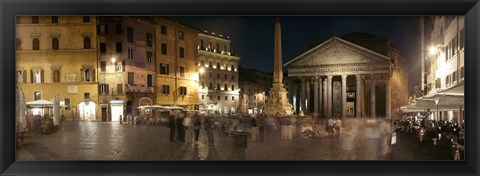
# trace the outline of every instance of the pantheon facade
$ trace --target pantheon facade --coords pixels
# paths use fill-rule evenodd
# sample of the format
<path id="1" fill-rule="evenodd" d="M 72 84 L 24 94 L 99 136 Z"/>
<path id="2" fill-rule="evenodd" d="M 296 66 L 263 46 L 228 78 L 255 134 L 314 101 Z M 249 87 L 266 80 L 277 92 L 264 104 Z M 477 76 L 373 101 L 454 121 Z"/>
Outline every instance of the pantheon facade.
<path id="1" fill-rule="evenodd" d="M 287 85 L 289 93 L 289 101 L 294 105 L 294 109 L 297 114 L 301 111 L 306 114 L 320 117 L 391 117 L 396 115 L 396 109 L 408 103 L 408 73 L 406 67 L 406 59 L 401 55 L 400 51 L 391 45 L 388 37 L 380 37 L 364 33 L 353 33 L 340 37 L 332 37 L 284 64 L 288 72 Z"/>

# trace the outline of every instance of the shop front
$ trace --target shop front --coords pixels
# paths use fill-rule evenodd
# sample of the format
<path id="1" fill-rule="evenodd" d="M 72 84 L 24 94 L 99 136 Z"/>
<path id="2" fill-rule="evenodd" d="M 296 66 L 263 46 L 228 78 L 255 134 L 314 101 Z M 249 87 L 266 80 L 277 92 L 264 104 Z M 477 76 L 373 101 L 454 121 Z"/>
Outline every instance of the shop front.
<path id="1" fill-rule="evenodd" d="M 111 121 L 114 122 L 119 122 L 120 120 L 120 116 L 123 115 L 124 115 L 124 101 L 122 100 L 112 100 L 110 101 L 111 115 Z"/>

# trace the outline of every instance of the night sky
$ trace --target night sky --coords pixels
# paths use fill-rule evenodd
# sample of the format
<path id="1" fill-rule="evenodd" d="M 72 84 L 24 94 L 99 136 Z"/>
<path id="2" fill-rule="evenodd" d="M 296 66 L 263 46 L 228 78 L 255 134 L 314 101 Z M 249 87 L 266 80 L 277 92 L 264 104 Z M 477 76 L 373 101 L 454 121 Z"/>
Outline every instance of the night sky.
<path id="1" fill-rule="evenodd" d="M 416 16 L 348 16 L 279 16 L 282 29 L 282 36 L 283 64 L 308 50 L 308 45 L 314 43 L 320 43 L 334 36 L 341 36 L 355 32 L 364 32 L 379 36 L 385 36 L 390 37 L 391 44 L 400 50 L 403 55 L 407 57 L 409 73 L 409 91 L 413 85 L 420 83 L 420 66 L 418 61 L 421 56 L 419 18 Z M 231 47 L 237 54 L 241 58 L 240 65 L 247 68 L 255 68 L 262 71 L 269 72 L 273 72 L 274 40 L 274 26 L 277 16 L 206 16 L 202 17 L 184 16 L 168 17 L 168 18 L 194 27 L 201 30 L 205 30 L 226 36 L 230 36 L 231 42 Z"/>

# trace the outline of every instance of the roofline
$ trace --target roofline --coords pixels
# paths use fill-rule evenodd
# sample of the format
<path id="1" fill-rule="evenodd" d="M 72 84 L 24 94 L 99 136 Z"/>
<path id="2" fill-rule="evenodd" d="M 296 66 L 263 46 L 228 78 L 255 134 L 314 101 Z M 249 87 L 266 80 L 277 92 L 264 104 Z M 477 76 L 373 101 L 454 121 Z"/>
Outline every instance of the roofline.
<path id="1" fill-rule="evenodd" d="M 223 38 L 219 36 L 215 36 L 215 35 L 203 32 L 201 32 L 200 31 L 199 36 L 202 36 L 214 38 L 228 42 L 231 42 L 231 39 Z"/>
<path id="2" fill-rule="evenodd" d="M 390 60 L 390 58 L 388 57 L 371 50 L 353 43 L 340 38 L 336 36 L 334 36 L 329 39 L 325 41 L 313 48 L 305 52 L 291 60 L 284 64 L 282 65 L 285 67 L 286 67 L 290 64 L 299 59 L 310 53 L 319 48 L 327 43 L 332 40 L 339 40 L 339 41 L 347 43 L 352 45 L 358 48 L 366 50 L 371 53 L 375 55 L 377 55 L 383 58 Z"/>

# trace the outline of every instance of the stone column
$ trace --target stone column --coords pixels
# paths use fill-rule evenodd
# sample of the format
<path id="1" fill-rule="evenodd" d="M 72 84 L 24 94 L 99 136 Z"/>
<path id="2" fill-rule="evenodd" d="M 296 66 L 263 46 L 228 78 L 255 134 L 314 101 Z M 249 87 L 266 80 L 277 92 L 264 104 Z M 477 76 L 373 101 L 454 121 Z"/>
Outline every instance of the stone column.
<path id="1" fill-rule="evenodd" d="M 322 83 L 323 79 L 320 77 L 318 81 L 317 79 L 318 83 L 318 92 L 319 92 L 318 96 L 318 100 L 317 102 L 319 103 L 319 110 L 316 112 L 320 113 L 318 114 L 321 115 L 320 111 L 321 112 L 320 108 L 321 109 L 323 109 L 322 106 L 323 105 L 322 100 L 323 89 L 322 85 L 323 87 Z"/>
<path id="2" fill-rule="evenodd" d="M 300 87 L 301 85 L 300 92 L 300 109 L 301 111 L 305 111 L 305 105 L 304 101 L 305 97 L 305 78 L 301 78 L 301 82 Z"/>
<path id="3" fill-rule="evenodd" d="M 386 81 L 385 79 L 386 89 L 386 116 L 387 118 L 391 118 L 391 97 L 390 82 L 390 78 L 387 77 Z"/>
<path id="4" fill-rule="evenodd" d="M 322 85 L 324 90 L 323 93 L 323 114 L 326 118 L 328 115 L 328 92 L 327 79 L 324 79 L 323 81 L 323 85 Z"/>
<path id="5" fill-rule="evenodd" d="M 342 118 L 345 118 L 346 116 L 346 107 L 347 109 L 346 105 L 347 97 L 346 98 L 347 94 L 346 86 L 347 80 L 346 82 L 347 78 L 347 75 L 343 75 L 341 76 L 342 78 Z"/>
<path id="6" fill-rule="evenodd" d="M 361 75 L 356 75 L 356 81 L 357 79 L 356 88 L 356 117 L 361 117 L 362 109 L 362 103 L 363 97 L 361 96 L 362 94 L 362 90 L 363 86 L 362 84 Z"/>
<path id="7" fill-rule="evenodd" d="M 327 90 L 328 88 L 327 97 L 327 117 L 332 117 L 332 80 L 333 76 L 332 75 L 328 75 L 330 76 L 327 76 Z"/>
<path id="8" fill-rule="evenodd" d="M 309 107 L 312 102 L 310 102 L 310 80 L 308 80 L 304 83 L 306 83 L 305 88 L 306 86 L 306 99 L 304 101 L 305 105 L 305 109 L 304 112 L 311 112 L 311 109 L 310 111 Z"/>
<path id="9" fill-rule="evenodd" d="M 319 88 L 318 82 L 319 84 L 318 77 L 315 77 L 314 86 L 314 115 L 315 117 L 318 116 L 318 100 L 319 96 L 318 98 L 319 93 L 318 88 L 319 90 L 318 86 Z"/>
<path id="10" fill-rule="evenodd" d="M 375 86 L 376 82 L 375 77 L 372 76 L 371 78 L 370 85 L 371 91 L 370 102 L 370 106 L 371 110 L 370 115 L 372 117 L 376 117 L 375 99 L 376 98 L 375 95 Z"/>

